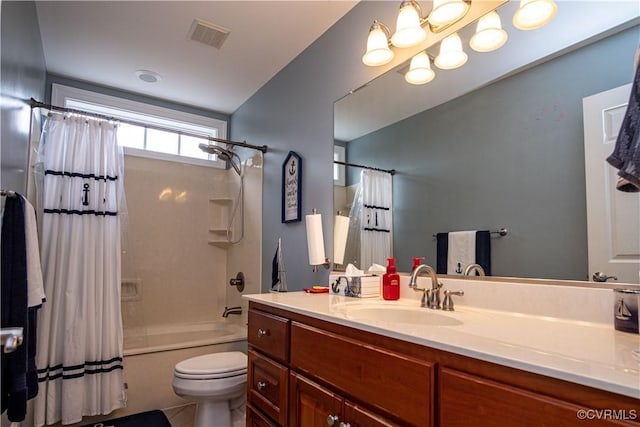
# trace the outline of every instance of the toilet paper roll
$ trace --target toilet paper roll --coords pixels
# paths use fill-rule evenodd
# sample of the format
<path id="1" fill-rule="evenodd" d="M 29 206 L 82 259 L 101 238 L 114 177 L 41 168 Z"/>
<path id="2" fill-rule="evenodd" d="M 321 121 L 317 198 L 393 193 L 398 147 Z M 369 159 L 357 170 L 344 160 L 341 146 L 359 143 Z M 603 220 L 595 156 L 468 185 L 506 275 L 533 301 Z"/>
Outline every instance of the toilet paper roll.
<path id="1" fill-rule="evenodd" d="M 344 216 L 340 215 L 336 215 L 334 225 L 334 246 L 333 255 L 335 264 L 341 264 L 343 263 L 346 244 L 350 220 L 349 217 Z"/>
<path id="2" fill-rule="evenodd" d="M 306 215 L 306 228 L 308 247 L 309 265 L 322 265 L 325 261 L 325 254 L 323 237 L 322 222 L 321 214 L 313 214 L 309 215 Z"/>

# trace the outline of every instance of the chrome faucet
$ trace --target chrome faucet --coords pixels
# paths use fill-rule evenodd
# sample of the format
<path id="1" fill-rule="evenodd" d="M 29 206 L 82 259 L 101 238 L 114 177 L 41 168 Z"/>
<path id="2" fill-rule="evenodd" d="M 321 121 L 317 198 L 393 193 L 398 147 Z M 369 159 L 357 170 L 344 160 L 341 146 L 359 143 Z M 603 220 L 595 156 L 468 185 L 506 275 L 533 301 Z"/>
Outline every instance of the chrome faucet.
<path id="1" fill-rule="evenodd" d="M 238 315 L 242 314 L 242 308 L 241 306 L 227 307 L 225 305 L 224 313 L 223 311 L 222 317 L 226 318 L 230 315 L 233 314 Z"/>
<path id="2" fill-rule="evenodd" d="M 440 289 L 443 285 L 439 283 L 434 269 L 426 264 L 421 264 L 413 270 L 409 283 L 409 287 L 416 291 L 423 291 L 423 296 L 421 302 L 421 307 L 427 307 L 431 309 L 440 309 Z M 431 279 L 432 283 L 431 289 L 421 288 L 417 288 L 417 277 L 425 270 Z"/>
<path id="3" fill-rule="evenodd" d="M 463 275 L 466 276 L 470 276 L 473 271 L 477 271 L 478 275 L 481 276 L 486 276 L 486 274 L 482 266 L 474 263 L 475 264 L 470 264 L 466 266 Z"/>

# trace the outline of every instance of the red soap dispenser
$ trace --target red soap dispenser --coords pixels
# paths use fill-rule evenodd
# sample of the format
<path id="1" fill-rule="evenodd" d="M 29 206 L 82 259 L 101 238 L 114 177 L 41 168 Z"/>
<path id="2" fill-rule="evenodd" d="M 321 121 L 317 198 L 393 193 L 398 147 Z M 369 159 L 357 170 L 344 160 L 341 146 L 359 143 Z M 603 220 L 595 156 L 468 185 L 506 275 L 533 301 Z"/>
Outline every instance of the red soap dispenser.
<path id="1" fill-rule="evenodd" d="M 411 271 L 413 272 L 422 262 L 425 258 L 423 257 L 414 257 L 413 259 L 413 263 Z"/>
<path id="2" fill-rule="evenodd" d="M 394 258 L 388 258 L 388 264 L 386 268 L 386 272 L 383 276 L 383 300 L 398 300 L 400 292 L 400 280 L 399 275 L 396 271 L 395 260 Z"/>

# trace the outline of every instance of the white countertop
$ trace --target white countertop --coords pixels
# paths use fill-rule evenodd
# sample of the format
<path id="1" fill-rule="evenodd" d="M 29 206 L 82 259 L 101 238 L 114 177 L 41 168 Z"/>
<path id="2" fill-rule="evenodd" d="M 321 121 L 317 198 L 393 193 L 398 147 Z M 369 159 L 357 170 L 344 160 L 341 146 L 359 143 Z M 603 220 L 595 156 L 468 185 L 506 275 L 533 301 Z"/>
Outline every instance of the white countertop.
<path id="1" fill-rule="evenodd" d="M 632 350 L 640 350 L 640 335 L 616 331 L 611 324 L 511 312 L 464 306 L 462 298 L 456 299 L 455 312 L 419 308 L 417 300 L 384 301 L 380 299 L 361 299 L 323 294 L 309 294 L 302 292 L 244 295 L 246 299 L 311 317 L 450 352 L 629 396 L 640 399 L 640 360 L 635 359 Z M 396 321 L 364 320 L 356 318 L 357 310 L 364 304 L 388 307 L 402 307 L 410 310 L 424 310 L 449 319 L 439 318 L 451 324 L 425 325 L 412 322 L 402 323 Z"/>

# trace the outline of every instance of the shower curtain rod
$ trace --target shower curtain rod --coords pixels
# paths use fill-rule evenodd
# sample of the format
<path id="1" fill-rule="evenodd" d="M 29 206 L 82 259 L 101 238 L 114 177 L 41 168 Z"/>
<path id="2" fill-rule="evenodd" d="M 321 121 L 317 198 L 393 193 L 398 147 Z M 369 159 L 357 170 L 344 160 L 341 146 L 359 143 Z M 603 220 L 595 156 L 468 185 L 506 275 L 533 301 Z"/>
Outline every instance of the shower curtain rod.
<path id="1" fill-rule="evenodd" d="M 57 111 L 74 113 L 86 116 L 128 124 L 136 126 L 140 126 L 156 130 L 175 133 L 177 134 L 196 138 L 205 139 L 212 142 L 216 142 L 258 150 L 265 154 L 268 150 L 267 145 L 258 146 L 246 143 L 246 142 L 233 141 L 219 138 L 211 137 L 189 132 L 179 131 L 173 129 L 131 120 L 117 118 L 95 113 L 88 112 L 80 110 L 57 106 L 41 102 L 31 98 L 30 103 L 31 109 L 40 108 L 52 111 Z"/>
<path id="2" fill-rule="evenodd" d="M 368 166 L 350 163 L 334 160 L 334 163 L 350 167 L 356 167 L 371 170 L 379 171 L 391 174 L 392 176 L 395 175 L 396 171 L 395 169 L 387 170 Z"/>

